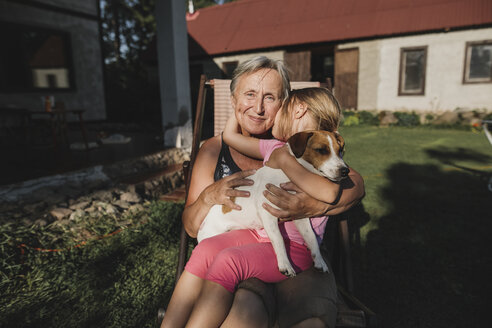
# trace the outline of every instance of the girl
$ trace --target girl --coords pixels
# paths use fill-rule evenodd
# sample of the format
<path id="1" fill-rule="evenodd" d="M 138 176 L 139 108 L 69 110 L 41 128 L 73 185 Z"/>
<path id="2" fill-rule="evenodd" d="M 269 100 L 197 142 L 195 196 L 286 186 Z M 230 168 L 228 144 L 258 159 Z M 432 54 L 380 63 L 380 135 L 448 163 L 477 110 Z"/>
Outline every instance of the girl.
<path id="1" fill-rule="evenodd" d="M 275 117 L 275 122 L 271 132 L 275 139 L 259 139 L 241 134 L 238 129 L 240 128 L 234 115 L 231 116 L 226 124 L 223 134 L 224 141 L 230 146 L 242 153 L 253 158 L 262 159 L 267 166 L 282 169 L 289 179 L 312 197 L 331 204 L 336 202 L 340 189 L 338 184 L 328 181 L 308 171 L 297 162 L 284 145 L 288 138 L 298 132 L 309 130 L 323 130 L 332 132 L 337 131 L 341 116 L 341 111 L 339 103 L 329 90 L 322 88 L 305 88 L 291 91 L 289 98 Z"/>
<path id="2" fill-rule="evenodd" d="M 228 312 L 234 292 L 240 281 L 255 277 L 266 282 L 277 282 L 287 278 L 278 271 L 275 252 L 266 234 L 263 230 L 235 230 L 204 240 L 196 246 L 185 268 L 187 272 L 200 278 L 199 289 L 178 283 L 171 299 L 161 327 L 173 327 L 186 325 L 190 327 L 216 327 L 221 324 Z M 287 176 L 303 190 L 321 200 L 330 203 L 337 199 L 340 190 L 339 185 L 306 170 L 286 151 L 282 141 L 273 140 L 262 141 L 239 134 L 235 115 L 231 115 L 231 119 L 227 123 L 223 136 L 225 142 L 246 155 L 264 159 L 266 165 L 283 169 Z M 337 101 L 326 88 L 307 88 L 293 91 L 276 116 L 272 133 L 274 137 L 283 140 L 300 131 L 321 129 L 331 131 L 337 130 L 341 116 L 341 110 Z M 312 265 L 311 255 L 293 222 L 282 222 L 280 226 L 285 242 L 287 253 L 296 272 L 304 271 Z M 313 228 L 320 243 L 328 217 L 311 218 Z"/>

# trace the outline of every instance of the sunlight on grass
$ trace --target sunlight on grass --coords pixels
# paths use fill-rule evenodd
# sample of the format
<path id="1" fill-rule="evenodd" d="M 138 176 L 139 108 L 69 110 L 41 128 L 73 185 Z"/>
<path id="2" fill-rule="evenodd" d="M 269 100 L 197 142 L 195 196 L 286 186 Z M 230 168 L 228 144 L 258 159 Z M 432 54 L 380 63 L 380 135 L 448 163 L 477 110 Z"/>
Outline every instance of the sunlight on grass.
<path id="1" fill-rule="evenodd" d="M 492 147 L 483 133 L 476 133 L 468 131 L 449 129 L 434 129 L 427 127 L 404 128 L 398 127 L 387 127 L 358 126 L 354 127 L 341 127 L 341 131 L 346 143 L 346 152 L 344 158 L 348 164 L 362 175 L 365 181 L 366 195 L 363 201 L 363 205 L 371 217 L 371 221 L 360 231 L 363 242 L 368 232 L 377 228 L 379 218 L 387 214 L 392 210 L 379 191 L 390 183 L 386 173 L 391 167 L 401 163 L 416 165 L 432 164 L 444 171 L 454 170 L 463 172 L 467 169 L 481 171 L 485 174 L 492 175 Z M 442 153 L 451 154 L 452 161 Z"/>
<path id="2" fill-rule="evenodd" d="M 354 261 L 357 296 L 374 310 L 392 327 L 420 327 L 423 321 L 428 326 L 475 326 L 467 321 L 477 317 L 478 304 L 486 304 L 487 296 L 481 282 L 489 279 L 484 268 L 489 262 L 490 200 L 491 194 L 485 187 L 492 172 L 492 147 L 482 133 L 447 129 L 356 126 L 340 128 L 346 143 L 345 161 L 365 178 L 366 195 L 362 202 L 363 220 L 348 220 L 354 231 L 360 233 L 360 244 L 354 243 Z M 154 327 L 158 308 L 166 305 L 173 289 L 183 204 L 156 202 L 146 205 L 145 210 L 127 217 L 81 217 L 73 230 L 53 224 L 44 228 L 28 227 L 16 221 L 0 226 L 0 327 Z M 443 305 L 448 309 L 446 319 L 435 317 Z M 462 311 L 467 311 L 469 316 L 459 316 Z"/>
<path id="3" fill-rule="evenodd" d="M 122 327 L 153 327 L 157 308 L 166 304 L 173 287 L 178 248 L 178 239 L 180 228 L 180 220 L 183 204 L 152 203 L 143 213 L 134 214 L 143 220 L 110 237 L 99 240 L 91 240 L 82 247 L 66 249 L 74 243 L 67 239 L 61 245 L 59 240 L 52 244 L 47 236 L 39 236 L 44 230 L 26 229 L 21 226 L 9 225 L 2 226 L 0 233 L 5 237 L 1 243 L 1 254 L 0 311 L 2 315 L 0 327 Z M 59 252 L 44 252 L 29 248 L 24 249 L 22 254 L 17 246 L 21 243 L 41 244 L 46 249 L 55 247 L 64 249 Z M 115 229 L 114 220 L 101 218 L 97 223 L 97 230 L 102 233 Z"/>

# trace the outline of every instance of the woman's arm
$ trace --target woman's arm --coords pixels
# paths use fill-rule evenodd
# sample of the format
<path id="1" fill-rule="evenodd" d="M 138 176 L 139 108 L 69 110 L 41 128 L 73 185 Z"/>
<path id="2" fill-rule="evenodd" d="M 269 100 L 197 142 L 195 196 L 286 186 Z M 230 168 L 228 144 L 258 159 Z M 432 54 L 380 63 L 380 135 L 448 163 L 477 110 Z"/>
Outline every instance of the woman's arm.
<path id="1" fill-rule="evenodd" d="M 233 189 L 233 188 L 246 185 L 252 185 L 254 181 L 244 178 L 254 173 L 254 170 L 248 171 L 241 171 L 214 183 L 214 171 L 220 151 L 220 137 L 215 137 L 205 142 L 199 151 L 193 167 L 190 185 L 188 191 L 188 195 L 182 217 L 182 221 L 186 231 L 191 237 L 196 237 L 202 222 L 212 206 L 216 204 L 223 204 L 233 209 L 240 209 L 240 207 L 231 201 L 230 197 L 249 197 L 249 192 Z"/>
<path id="2" fill-rule="evenodd" d="M 263 195 L 278 208 L 273 207 L 267 203 L 263 203 L 263 207 L 273 215 L 279 218 L 288 219 L 295 219 L 326 215 L 333 215 L 340 214 L 359 202 L 365 194 L 364 187 L 364 182 L 360 174 L 351 168 L 348 178 L 344 179 L 341 184 L 342 192 L 340 199 L 334 206 L 317 200 L 301 190 L 301 189 L 291 182 L 283 184 L 278 187 L 268 183 Z"/>
<path id="3" fill-rule="evenodd" d="M 227 144 L 241 153 L 250 157 L 258 159 L 264 159 L 260 151 L 259 143 L 259 139 L 242 135 L 239 131 L 239 125 L 233 112 L 233 114 L 229 118 L 224 129 L 223 134 L 223 138 L 226 143 Z"/>
<path id="4" fill-rule="evenodd" d="M 289 179 L 292 182 L 309 195 L 318 200 L 329 204 L 333 204 L 337 202 L 341 191 L 341 185 L 317 174 L 310 172 L 305 168 L 289 153 L 288 148 L 284 146 L 273 151 L 266 165 L 270 167 L 282 169 Z"/>

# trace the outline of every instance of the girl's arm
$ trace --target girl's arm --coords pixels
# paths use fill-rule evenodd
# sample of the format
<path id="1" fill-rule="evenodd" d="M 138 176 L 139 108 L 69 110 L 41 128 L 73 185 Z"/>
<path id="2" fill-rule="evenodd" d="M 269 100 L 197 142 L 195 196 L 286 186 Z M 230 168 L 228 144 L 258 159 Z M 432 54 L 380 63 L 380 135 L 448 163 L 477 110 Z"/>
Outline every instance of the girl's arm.
<path id="1" fill-rule="evenodd" d="M 292 182 L 285 183 L 278 186 L 267 184 L 263 194 L 274 206 L 266 202 L 261 205 L 274 216 L 286 220 L 292 220 L 310 217 L 329 215 L 336 215 L 344 212 L 358 203 L 365 196 L 364 186 L 364 182 L 360 174 L 350 167 L 349 177 L 341 181 L 342 193 L 340 199 L 335 205 L 330 205 L 324 202 L 319 201 L 310 196 Z"/>
<path id="2" fill-rule="evenodd" d="M 285 146 L 274 150 L 266 164 L 266 165 L 275 168 L 280 168 L 292 182 L 309 195 L 318 200 L 330 204 L 336 204 L 340 198 L 341 190 L 340 184 L 333 182 L 326 178 L 309 171 L 300 164 L 288 151 L 287 147 Z"/>
<path id="3" fill-rule="evenodd" d="M 259 139 L 242 135 L 239 131 L 239 125 L 233 112 L 233 114 L 229 118 L 226 124 L 225 128 L 223 132 L 223 138 L 226 143 L 227 144 L 241 153 L 250 157 L 258 159 L 264 159 L 260 151 L 259 143 Z"/>

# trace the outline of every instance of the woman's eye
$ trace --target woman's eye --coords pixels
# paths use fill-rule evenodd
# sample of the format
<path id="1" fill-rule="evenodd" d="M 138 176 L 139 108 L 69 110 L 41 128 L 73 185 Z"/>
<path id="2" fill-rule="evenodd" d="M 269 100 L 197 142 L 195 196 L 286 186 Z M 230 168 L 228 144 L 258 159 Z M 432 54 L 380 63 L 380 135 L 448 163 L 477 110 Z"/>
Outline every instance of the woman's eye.
<path id="1" fill-rule="evenodd" d="M 266 96 L 265 99 L 267 101 L 272 102 L 276 99 L 272 96 Z"/>

